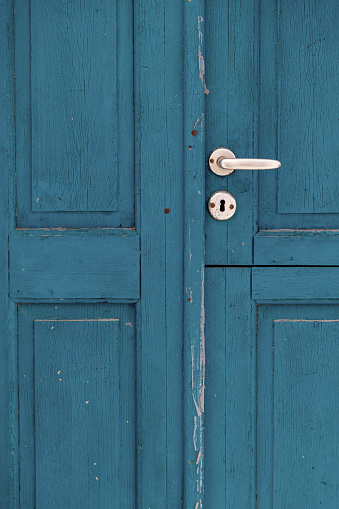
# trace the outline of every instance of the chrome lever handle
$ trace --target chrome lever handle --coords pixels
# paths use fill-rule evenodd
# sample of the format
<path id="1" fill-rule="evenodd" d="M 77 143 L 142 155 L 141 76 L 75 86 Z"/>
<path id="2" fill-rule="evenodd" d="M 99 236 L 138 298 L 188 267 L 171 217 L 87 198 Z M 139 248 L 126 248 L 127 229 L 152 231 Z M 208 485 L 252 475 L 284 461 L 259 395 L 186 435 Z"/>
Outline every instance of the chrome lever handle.
<path id="1" fill-rule="evenodd" d="M 211 170 L 216 174 L 222 176 L 229 175 L 235 170 L 260 170 L 275 169 L 280 167 L 281 163 L 277 160 L 265 159 L 244 159 L 236 158 L 234 154 L 229 149 L 219 148 L 212 152 L 209 159 L 209 165 Z"/>

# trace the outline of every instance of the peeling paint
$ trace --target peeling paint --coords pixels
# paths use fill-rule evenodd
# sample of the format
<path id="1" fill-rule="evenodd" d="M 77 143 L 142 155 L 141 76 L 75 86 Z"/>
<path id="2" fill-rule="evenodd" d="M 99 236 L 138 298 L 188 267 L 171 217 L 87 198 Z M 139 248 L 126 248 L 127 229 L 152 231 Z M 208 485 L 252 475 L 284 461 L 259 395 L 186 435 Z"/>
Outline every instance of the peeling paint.
<path id="1" fill-rule="evenodd" d="M 198 16 L 198 51 L 199 73 L 199 79 L 200 79 L 202 83 L 204 88 L 204 92 L 206 95 L 210 93 L 206 85 L 205 78 L 205 64 L 204 57 L 202 53 L 203 41 L 203 36 L 202 32 L 201 23 L 204 21 L 202 16 Z"/>
<path id="2" fill-rule="evenodd" d="M 199 450 L 198 449 L 196 444 L 197 434 L 197 429 L 198 425 L 197 422 L 197 418 L 198 417 L 194 416 L 194 423 L 193 438 L 193 442 L 195 451 Z"/>

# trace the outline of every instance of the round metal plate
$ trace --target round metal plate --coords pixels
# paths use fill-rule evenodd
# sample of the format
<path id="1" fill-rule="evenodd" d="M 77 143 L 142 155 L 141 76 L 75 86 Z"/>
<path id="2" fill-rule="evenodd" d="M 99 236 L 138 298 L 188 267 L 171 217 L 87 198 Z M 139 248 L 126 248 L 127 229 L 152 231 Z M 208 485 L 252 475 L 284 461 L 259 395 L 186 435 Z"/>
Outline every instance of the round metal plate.
<path id="1" fill-rule="evenodd" d="M 223 157 L 224 158 L 228 158 L 232 159 L 236 157 L 235 156 L 233 152 L 227 149 L 223 148 L 218 148 L 212 152 L 209 158 L 209 165 L 212 172 L 220 176 L 225 176 L 230 174 L 234 172 L 235 170 L 233 169 L 229 170 L 221 168 L 217 163 L 219 158 Z"/>
<path id="2" fill-rule="evenodd" d="M 226 191 L 218 191 L 213 194 L 210 198 L 208 203 L 208 207 L 209 211 L 213 218 L 220 220 L 227 220 L 231 218 L 234 214 L 236 210 L 236 201 L 233 195 Z"/>

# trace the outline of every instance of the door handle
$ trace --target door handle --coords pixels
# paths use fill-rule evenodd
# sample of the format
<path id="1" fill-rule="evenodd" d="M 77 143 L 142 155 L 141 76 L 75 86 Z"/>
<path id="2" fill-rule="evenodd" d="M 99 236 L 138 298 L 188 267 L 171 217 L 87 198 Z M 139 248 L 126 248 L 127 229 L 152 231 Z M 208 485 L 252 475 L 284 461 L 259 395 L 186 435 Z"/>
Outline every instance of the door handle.
<path id="1" fill-rule="evenodd" d="M 280 168 L 281 164 L 278 160 L 264 159 L 251 159 L 237 158 L 232 151 L 220 147 L 212 152 L 209 159 L 209 164 L 211 171 L 220 176 L 230 175 L 235 170 L 263 170 Z"/>

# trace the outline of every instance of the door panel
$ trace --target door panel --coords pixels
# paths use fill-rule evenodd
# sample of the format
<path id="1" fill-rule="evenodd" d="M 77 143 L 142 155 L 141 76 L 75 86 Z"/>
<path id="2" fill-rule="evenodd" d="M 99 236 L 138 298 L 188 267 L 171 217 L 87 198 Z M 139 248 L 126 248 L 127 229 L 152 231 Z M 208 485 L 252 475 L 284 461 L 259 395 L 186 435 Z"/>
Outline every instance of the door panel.
<path id="1" fill-rule="evenodd" d="M 294 287 L 300 287 L 299 296 L 293 288 L 289 296 L 282 288 L 280 301 L 278 278 L 271 282 L 270 288 L 277 288 L 275 294 L 263 290 L 257 302 L 253 298 L 257 295 L 256 280 L 273 270 L 269 268 L 254 269 L 251 282 L 251 269 L 229 268 L 208 268 L 206 275 L 206 390 L 209 394 L 206 403 L 205 427 L 206 439 L 206 469 L 205 504 L 217 508 L 254 507 L 256 492 L 258 508 L 265 509 L 337 507 L 339 502 L 339 488 L 337 470 L 339 451 L 335 444 L 339 434 L 337 376 L 339 328 L 339 301 L 323 279 L 323 271 L 332 269 L 305 269 L 313 272 L 307 289 L 303 278 L 294 276 Z M 338 274 L 331 274 L 338 288 Z M 281 269 L 288 273 L 293 268 Z"/>
<path id="2" fill-rule="evenodd" d="M 82 2 L 68 2 L 58 3 L 35 0 L 31 5 L 31 66 L 30 70 L 31 82 L 32 174 L 32 211 L 117 211 L 117 173 L 118 125 L 116 84 L 117 80 L 117 25 L 116 6 L 108 9 L 106 2 Z M 134 147 L 131 140 L 130 153 Z"/>
<path id="3" fill-rule="evenodd" d="M 135 438 L 136 416 L 135 385 L 135 306 L 101 304 L 83 305 L 76 304 L 38 305 L 26 304 L 18 307 L 18 328 L 19 423 L 20 507 L 95 507 L 109 507 L 113 498 L 118 507 L 135 507 Z"/>
<path id="4" fill-rule="evenodd" d="M 224 147 L 233 151 L 237 157 L 256 157 L 279 159 L 283 165 L 278 170 L 258 171 L 236 171 L 227 177 L 217 177 L 207 168 L 207 200 L 214 191 L 227 190 L 233 194 L 237 202 L 237 211 L 229 221 L 215 221 L 206 211 L 206 263 L 212 265 L 253 264 L 252 238 L 258 231 L 280 229 L 336 229 L 339 222 L 339 209 L 337 167 L 339 157 L 337 139 L 338 125 L 338 33 L 336 29 L 339 13 L 338 3 L 334 0 L 317 2 L 310 0 L 301 3 L 264 1 L 251 4 L 240 2 L 223 3 L 218 0 L 207 0 L 209 24 L 207 39 L 207 52 L 209 59 L 207 70 L 207 85 L 210 92 L 206 98 L 206 139 L 207 157 L 216 147 Z M 255 264 L 266 264 L 267 260 L 261 258 L 261 253 L 254 251 Z M 291 257 L 295 257 L 293 236 L 290 240 Z M 319 242 L 315 234 L 308 242 Z M 306 255 L 304 264 L 311 264 Z"/>
<path id="5" fill-rule="evenodd" d="M 338 182 L 336 168 L 339 154 L 336 140 L 338 129 L 338 92 L 336 84 L 338 80 L 338 33 L 336 29 L 339 13 L 338 3 L 334 0 L 317 2 L 308 0 L 296 6 L 293 2 L 279 2 L 277 6 L 267 0 L 261 4 L 261 79 L 260 110 L 261 118 L 260 152 L 266 156 L 267 150 L 273 151 L 283 165 L 278 173 L 264 172 L 259 174 L 260 190 L 259 228 L 336 228 L 338 224 Z"/>
<path id="6" fill-rule="evenodd" d="M 16 302 L 35 301 L 40 302 L 57 300 L 72 301 L 104 301 L 136 302 L 140 297 L 140 263 L 139 238 L 135 231 L 128 229 L 84 229 L 18 229 L 11 233 L 9 241 L 10 265 L 10 296 Z"/>
<path id="7" fill-rule="evenodd" d="M 134 151 L 133 72 L 133 31 L 130 27 L 133 17 L 132 2 L 112 3 L 102 0 L 91 2 L 43 2 L 35 0 L 31 3 L 17 0 L 15 4 L 15 56 L 17 179 L 17 225 L 23 227 L 134 227 Z"/>

